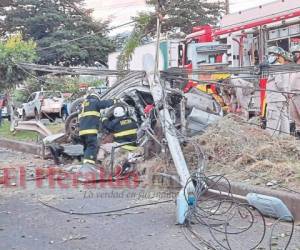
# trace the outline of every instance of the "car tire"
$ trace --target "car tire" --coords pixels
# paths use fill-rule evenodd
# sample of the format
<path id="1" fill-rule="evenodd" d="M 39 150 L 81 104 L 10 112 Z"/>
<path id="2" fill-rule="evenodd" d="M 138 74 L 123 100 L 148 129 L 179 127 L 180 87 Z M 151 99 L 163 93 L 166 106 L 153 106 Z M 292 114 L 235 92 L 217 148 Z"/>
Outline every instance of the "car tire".
<path id="1" fill-rule="evenodd" d="M 65 133 L 67 138 L 73 140 L 71 139 L 79 138 L 79 129 L 78 112 L 76 112 L 69 115 L 65 122 Z"/>
<path id="2" fill-rule="evenodd" d="M 25 110 L 23 110 L 22 113 L 22 119 L 23 121 L 27 121 L 28 119 L 26 116 Z"/>
<path id="3" fill-rule="evenodd" d="M 34 112 L 35 116 L 35 119 L 36 121 L 40 121 L 41 117 L 41 116 L 38 112 L 36 108 Z"/>

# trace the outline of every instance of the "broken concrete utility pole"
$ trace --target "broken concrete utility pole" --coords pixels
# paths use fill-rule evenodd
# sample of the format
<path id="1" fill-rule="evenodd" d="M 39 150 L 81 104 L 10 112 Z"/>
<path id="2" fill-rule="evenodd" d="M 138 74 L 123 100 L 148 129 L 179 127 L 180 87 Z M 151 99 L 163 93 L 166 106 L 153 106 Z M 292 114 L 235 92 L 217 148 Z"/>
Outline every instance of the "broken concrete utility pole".
<path id="1" fill-rule="evenodd" d="M 161 25 L 161 21 L 162 17 L 160 11 L 161 5 L 156 9 L 158 10 L 157 25 L 157 36 L 156 55 L 155 59 L 150 55 L 144 62 L 144 69 L 146 70 L 149 83 L 153 98 L 156 106 L 159 111 L 160 119 L 172 158 L 178 174 L 180 178 L 180 183 L 183 188 L 188 184 L 184 194 L 183 190 L 180 192 L 181 198 L 180 200 L 186 203 L 182 206 L 182 204 L 178 204 L 176 205 L 185 208 L 181 211 L 183 218 L 188 206 L 183 196 L 188 197 L 188 194 L 194 193 L 194 187 L 192 182 L 188 182 L 190 175 L 185 158 L 183 154 L 179 140 L 177 136 L 177 132 L 172 120 L 164 99 L 164 90 L 162 85 L 160 81 L 160 77 L 158 69 L 159 55 L 159 45 Z M 183 220 L 177 222 L 182 224 L 185 221 Z"/>

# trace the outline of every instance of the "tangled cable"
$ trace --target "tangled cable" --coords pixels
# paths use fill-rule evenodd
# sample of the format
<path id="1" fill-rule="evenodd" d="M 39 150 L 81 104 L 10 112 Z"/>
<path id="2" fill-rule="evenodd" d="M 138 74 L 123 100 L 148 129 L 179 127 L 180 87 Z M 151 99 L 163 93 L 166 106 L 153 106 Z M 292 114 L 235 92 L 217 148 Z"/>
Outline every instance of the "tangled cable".
<path id="1" fill-rule="evenodd" d="M 192 175 L 185 187 L 185 196 L 187 203 L 189 200 L 186 189 L 191 181 L 195 187 L 194 195 L 196 202 L 190 206 L 186 214 L 186 225 L 181 229 L 188 241 L 197 249 L 225 249 L 229 250 L 236 249 L 255 249 L 260 246 L 265 239 L 267 230 L 265 217 L 260 211 L 247 203 L 241 203 L 234 199 L 231 190 L 231 185 L 228 179 L 222 175 L 205 176 L 202 172 L 197 172 Z M 269 249 L 272 250 L 275 229 L 278 224 L 287 218 L 281 218 L 274 223 L 271 232 L 269 243 Z M 282 249 L 287 249 L 291 241 L 294 230 L 294 221 L 292 221 L 292 227 L 287 241 Z M 253 239 L 254 234 L 258 236 L 255 239 L 250 241 L 249 239 Z"/>

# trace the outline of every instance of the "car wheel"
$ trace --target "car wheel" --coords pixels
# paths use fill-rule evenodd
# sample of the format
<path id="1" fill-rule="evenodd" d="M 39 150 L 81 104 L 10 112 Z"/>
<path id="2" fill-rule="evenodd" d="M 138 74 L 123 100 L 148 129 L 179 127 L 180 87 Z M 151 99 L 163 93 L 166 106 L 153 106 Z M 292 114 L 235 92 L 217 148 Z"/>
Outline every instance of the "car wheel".
<path id="1" fill-rule="evenodd" d="M 26 116 L 25 110 L 23 110 L 22 115 L 22 119 L 23 121 L 27 121 L 28 120 Z"/>
<path id="2" fill-rule="evenodd" d="M 76 113 L 73 113 L 69 116 L 68 117 L 65 122 L 65 129 L 66 137 L 69 139 L 74 139 L 79 138 L 79 125 L 78 116 L 78 112 L 74 112 Z"/>
<path id="3" fill-rule="evenodd" d="M 35 112 L 35 120 L 39 121 L 41 118 L 40 114 L 38 112 L 36 108 L 34 114 Z"/>

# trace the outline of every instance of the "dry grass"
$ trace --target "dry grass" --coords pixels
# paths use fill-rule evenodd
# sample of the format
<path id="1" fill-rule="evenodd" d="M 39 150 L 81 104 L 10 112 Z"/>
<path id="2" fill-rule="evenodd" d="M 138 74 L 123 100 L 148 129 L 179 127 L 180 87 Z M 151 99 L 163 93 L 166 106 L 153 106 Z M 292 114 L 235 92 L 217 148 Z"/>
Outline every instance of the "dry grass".
<path id="1" fill-rule="evenodd" d="M 299 177 L 300 171 L 300 142 L 293 137 L 289 136 L 281 137 L 272 137 L 264 130 L 256 126 L 247 124 L 242 118 L 230 115 L 224 118 L 209 128 L 204 135 L 193 138 L 193 141 L 201 145 L 208 159 L 208 171 L 213 172 L 217 175 L 218 171 L 226 174 L 231 173 L 233 179 L 240 181 L 249 178 L 256 180 L 255 175 L 271 180 L 275 180 L 281 183 L 295 185 L 300 187 L 300 181 Z M 186 152 L 189 152 L 189 146 L 187 146 Z M 248 175 L 244 174 L 249 171 Z"/>
<path id="2" fill-rule="evenodd" d="M 207 161 L 207 174 L 226 174 L 229 179 L 233 181 L 242 182 L 246 181 L 254 184 L 265 185 L 268 180 L 274 180 L 291 188 L 300 188 L 300 142 L 293 137 L 272 137 L 264 130 L 257 126 L 247 124 L 242 118 L 233 115 L 229 115 L 210 127 L 204 134 L 193 138 L 183 149 L 186 158 L 191 171 L 197 168 L 197 164 L 195 158 L 195 153 L 194 144 L 199 145 L 205 153 Z M 174 172 L 174 167 L 172 164 L 167 167 L 167 172 Z M 165 165 L 164 161 L 158 162 L 152 165 L 159 166 Z M 155 173 L 155 166 L 151 169 Z"/>

